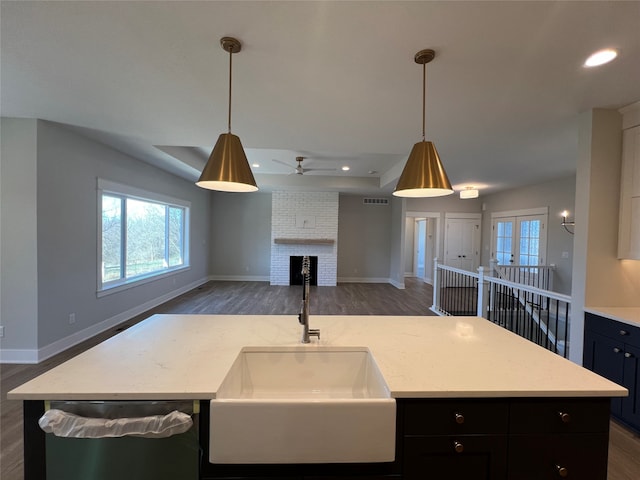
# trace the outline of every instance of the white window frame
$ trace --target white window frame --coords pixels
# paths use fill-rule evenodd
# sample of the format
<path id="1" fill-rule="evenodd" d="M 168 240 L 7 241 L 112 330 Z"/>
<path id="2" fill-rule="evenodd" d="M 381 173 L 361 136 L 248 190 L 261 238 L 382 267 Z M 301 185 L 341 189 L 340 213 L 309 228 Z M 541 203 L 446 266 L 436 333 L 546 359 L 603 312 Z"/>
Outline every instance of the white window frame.
<path id="1" fill-rule="evenodd" d="M 190 216 L 191 202 L 144 190 L 134 187 L 98 178 L 97 183 L 97 263 L 97 298 L 129 289 L 135 286 L 155 281 L 190 269 Z M 178 266 L 134 277 L 129 279 L 125 278 L 107 282 L 102 282 L 102 197 L 109 194 L 120 197 L 163 204 L 169 206 L 184 208 L 183 264 Z"/>

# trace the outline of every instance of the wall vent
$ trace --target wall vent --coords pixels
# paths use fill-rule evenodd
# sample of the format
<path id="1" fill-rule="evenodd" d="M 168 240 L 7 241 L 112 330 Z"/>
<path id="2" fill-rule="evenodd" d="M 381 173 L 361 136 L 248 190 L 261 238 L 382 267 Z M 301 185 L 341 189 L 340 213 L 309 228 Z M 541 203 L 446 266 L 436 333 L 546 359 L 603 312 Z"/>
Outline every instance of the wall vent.
<path id="1" fill-rule="evenodd" d="M 366 205 L 388 205 L 389 203 L 389 199 L 387 198 L 364 198 L 362 202 Z"/>

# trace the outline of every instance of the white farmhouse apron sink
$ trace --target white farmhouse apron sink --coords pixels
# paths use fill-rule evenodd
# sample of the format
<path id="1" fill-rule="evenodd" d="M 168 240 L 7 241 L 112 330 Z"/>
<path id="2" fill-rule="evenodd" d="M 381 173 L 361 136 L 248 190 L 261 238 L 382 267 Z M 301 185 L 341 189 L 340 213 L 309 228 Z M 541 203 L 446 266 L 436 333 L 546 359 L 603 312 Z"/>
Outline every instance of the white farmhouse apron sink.
<path id="1" fill-rule="evenodd" d="M 363 347 L 332 347 L 301 346 L 297 347 L 246 347 L 242 349 L 223 381 L 215 399 L 210 402 L 210 463 L 229 464 L 318 463 L 391 462 L 395 457 L 396 404 L 369 350 Z"/>

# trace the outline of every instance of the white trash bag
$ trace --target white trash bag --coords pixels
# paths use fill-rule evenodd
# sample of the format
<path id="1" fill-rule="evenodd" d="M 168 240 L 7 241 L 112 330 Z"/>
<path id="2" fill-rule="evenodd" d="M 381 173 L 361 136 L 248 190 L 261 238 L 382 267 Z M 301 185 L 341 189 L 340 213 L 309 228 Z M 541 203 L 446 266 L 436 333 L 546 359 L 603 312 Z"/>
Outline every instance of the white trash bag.
<path id="1" fill-rule="evenodd" d="M 190 415 L 175 410 L 165 415 L 156 415 L 143 417 L 107 419 L 103 418 L 87 418 L 57 409 L 49 409 L 39 420 L 39 426 L 47 433 L 52 433 L 56 436 L 70 438 L 102 438 L 132 436 L 146 438 L 165 438 L 188 431 L 194 423 Z"/>

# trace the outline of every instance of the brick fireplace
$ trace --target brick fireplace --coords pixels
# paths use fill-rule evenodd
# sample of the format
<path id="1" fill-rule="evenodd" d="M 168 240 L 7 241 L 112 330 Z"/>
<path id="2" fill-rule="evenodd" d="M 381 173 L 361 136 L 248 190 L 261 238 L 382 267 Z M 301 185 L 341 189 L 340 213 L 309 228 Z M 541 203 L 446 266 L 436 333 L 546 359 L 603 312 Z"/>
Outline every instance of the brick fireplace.
<path id="1" fill-rule="evenodd" d="M 337 282 L 337 244 L 339 196 L 337 192 L 272 192 L 272 232 L 270 285 L 290 285 L 290 256 L 317 256 L 318 262 L 316 277 L 318 286 L 335 286 Z"/>

